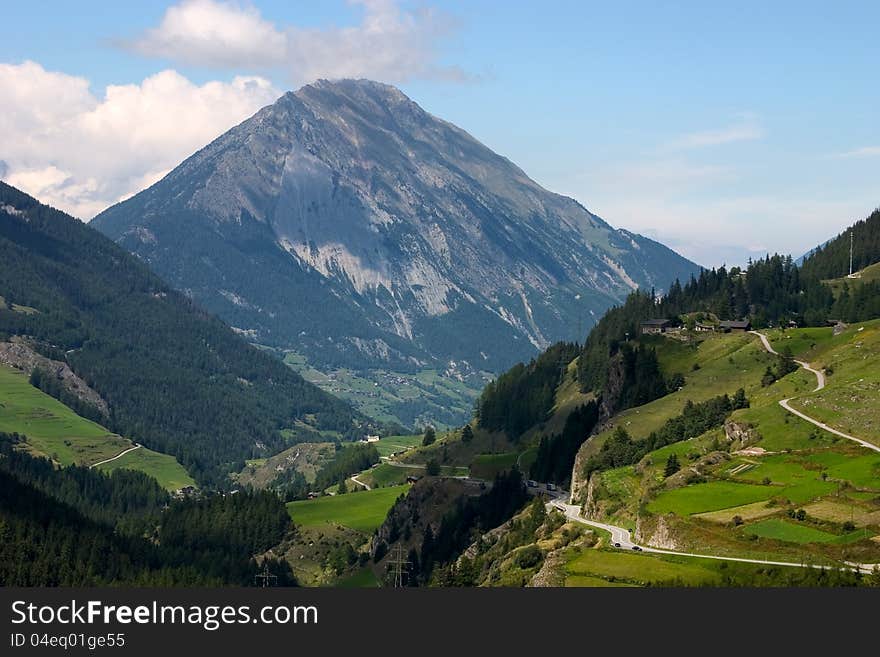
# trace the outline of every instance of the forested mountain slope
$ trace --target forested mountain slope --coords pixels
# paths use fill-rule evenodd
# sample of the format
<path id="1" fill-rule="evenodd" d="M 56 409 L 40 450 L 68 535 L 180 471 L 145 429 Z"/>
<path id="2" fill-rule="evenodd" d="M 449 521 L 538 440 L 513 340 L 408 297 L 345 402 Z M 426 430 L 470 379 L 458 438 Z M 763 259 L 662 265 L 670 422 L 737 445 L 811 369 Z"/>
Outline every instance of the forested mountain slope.
<path id="1" fill-rule="evenodd" d="M 156 450 L 174 455 L 200 483 L 224 485 L 228 471 L 240 470 L 246 458 L 271 455 L 293 440 L 314 439 L 322 431 L 334 437 L 359 436 L 369 430 L 369 422 L 341 401 L 311 385 L 274 358 L 250 346 L 225 325 L 159 279 L 143 263 L 88 226 L 0 182 L 0 297 L 0 343 L 12 341 L 67 367 L 106 403 L 107 412 L 95 407 L 96 418 L 109 429 Z"/>
<path id="2" fill-rule="evenodd" d="M 850 259 L 850 243 L 853 248 L 853 271 L 856 272 L 880 260 L 880 209 L 876 209 L 868 218 L 857 222 L 833 239 L 813 250 L 804 261 L 802 268 L 804 275 L 812 278 L 831 279 L 842 277 L 849 273 Z"/>
<path id="3" fill-rule="evenodd" d="M 141 473 L 122 470 L 108 475 L 96 469 L 74 466 L 59 468 L 47 459 L 33 457 L 21 450 L 22 436 L 0 432 L 0 586 L 185 586 L 254 585 L 256 571 L 264 565 L 277 575 L 280 586 L 295 583 L 288 566 L 269 558 L 258 565 L 254 557 L 279 543 L 291 527 L 284 505 L 273 494 L 244 492 L 234 495 L 216 495 L 194 500 L 173 500 L 153 479 Z"/>

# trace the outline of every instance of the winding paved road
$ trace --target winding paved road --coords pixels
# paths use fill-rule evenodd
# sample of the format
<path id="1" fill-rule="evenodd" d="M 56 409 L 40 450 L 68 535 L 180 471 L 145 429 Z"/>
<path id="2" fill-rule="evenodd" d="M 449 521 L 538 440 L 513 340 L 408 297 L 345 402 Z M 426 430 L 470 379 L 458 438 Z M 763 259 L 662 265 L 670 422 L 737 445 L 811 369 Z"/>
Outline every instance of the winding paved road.
<path id="1" fill-rule="evenodd" d="M 826 386 L 826 378 L 823 371 L 812 368 L 808 363 L 794 359 L 794 362 L 808 371 L 812 372 L 817 378 L 817 386 L 813 392 L 821 390 Z M 759 337 L 765 349 L 770 353 L 776 355 L 780 355 L 773 348 L 768 339 L 765 335 L 757 331 L 750 331 L 750 333 Z"/>
<path id="2" fill-rule="evenodd" d="M 353 481 L 357 484 L 365 488 L 366 491 L 370 491 L 371 487 L 367 484 L 358 479 L 358 475 L 355 475 L 351 477 L 352 482 Z"/>
<path id="3" fill-rule="evenodd" d="M 91 469 L 103 464 L 114 461 L 131 452 L 140 448 L 142 446 L 136 443 L 134 446 L 123 451 L 117 455 L 108 459 L 103 460 L 93 464 L 88 467 Z"/>
<path id="4" fill-rule="evenodd" d="M 779 401 L 779 403 L 785 410 L 818 427 L 833 434 L 854 442 L 870 450 L 880 453 L 880 447 L 871 443 L 837 430 L 818 420 L 813 418 L 794 408 L 790 404 L 791 398 L 787 398 Z M 813 392 L 822 390 L 826 384 L 826 378 L 824 372 L 813 368 L 807 363 L 803 361 L 795 360 L 796 363 L 808 371 L 813 373 L 817 378 L 817 386 Z M 765 335 L 757 331 L 751 331 L 751 333 L 759 337 L 765 348 L 769 353 L 778 355 Z"/>
<path id="5" fill-rule="evenodd" d="M 622 549 L 632 550 L 636 546 L 640 551 L 648 553 L 674 555 L 696 558 L 788 567 L 829 568 L 833 566 L 817 564 L 753 559 L 738 557 L 693 553 L 655 548 L 638 544 L 633 541 L 629 530 L 621 527 L 589 520 L 582 517 L 580 507 L 563 501 L 558 498 L 551 501 L 548 505 L 560 510 L 567 519 L 592 527 L 608 531 L 611 535 L 611 543 Z M 848 566 L 863 573 L 871 573 L 876 564 L 863 564 L 847 562 Z"/>

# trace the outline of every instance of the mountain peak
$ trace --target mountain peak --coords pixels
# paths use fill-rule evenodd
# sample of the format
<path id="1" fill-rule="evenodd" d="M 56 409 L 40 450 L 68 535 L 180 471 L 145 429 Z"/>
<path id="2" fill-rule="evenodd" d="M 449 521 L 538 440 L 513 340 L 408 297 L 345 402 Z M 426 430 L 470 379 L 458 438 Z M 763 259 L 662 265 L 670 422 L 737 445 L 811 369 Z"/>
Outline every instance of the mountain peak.
<path id="1" fill-rule="evenodd" d="M 416 105 L 413 101 L 395 86 L 384 83 L 362 78 L 357 79 L 349 78 L 341 79 L 320 79 L 284 95 L 305 101 L 324 102 L 332 102 L 341 98 L 346 98 L 359 102 L 370 100 L 388 103 L 406 103 Z"/>
<path id="2" fill-rule="evenodd" d="M 468 133 L 429 114 L 394 86 L 368 80 L 320 80 L 296 90 L 214 141 L 151 188 L 99 215 L 92 223 L 140 255 L 173 282 L 258 341 L 309 353 L 313 359 L 349 364 L 445 367 L 452 362 L 497 372 L 558 339 L 580 339 L 594 319 L 637 286 L 664 288 L 676 277 L 686 278 L 698 268 L 655 242 L 613 229 L 573 200 L 545 190 L 510 161 L 487 148 Z"/>
<path id="3" fill-rule="evenodd" d="M 298 91 L 302 91 L 310 88 L 315 89 L 348 90 L 357 88 L 358 89 L 375 91 L 393 95 L 406 96 L 395 86 L 390 84 L 363 78 L 342 78 L 330 79 L 322 78 L 310 83 L 302 86 Z"/>

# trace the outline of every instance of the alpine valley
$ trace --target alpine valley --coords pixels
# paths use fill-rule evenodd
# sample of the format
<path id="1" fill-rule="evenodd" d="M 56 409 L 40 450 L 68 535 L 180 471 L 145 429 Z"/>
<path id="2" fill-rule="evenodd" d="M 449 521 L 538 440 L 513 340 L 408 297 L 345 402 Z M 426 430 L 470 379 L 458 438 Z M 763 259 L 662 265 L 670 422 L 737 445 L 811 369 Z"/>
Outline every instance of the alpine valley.
<path id="1" fill-rule="evenodd" d="M 655 241 L 611 226 L 572 199 L 545 190 L 512 163 L 493 152 L 460 128 L 431 115 L 392 86 L 364 80 L 320 81 L 284 95 L 186 160 L 155 185 L 99 214 L 90 224 L 138 256 L 169 283 L 226 321 L 251 342 L 276 351 L 307 379 L 351 401 L 376 419 L 409 425 L 460 425 L 469 415 L 479 391 L 491 377 L 560 340 L 572 340 L 586 332 L 604 312 L 637 288 L 663 290 L 675 279 L 687 280 L 699 267 Z"/>
<path id="2" fill-rule="evenodd" d="M 0 596 L 10 599 L 9 645 L 180 653 L 194 641 L 211 656 L 282 647 L 340 653 L 397 645 L 419 651 L 442 626 L 446 643 L 472 653 L 480 636 L 492 651 L 540 652 L 561 644 L 655 647 L 675 634 L 700 651 L 726 637 L 764 646 L 773 637 L 796 657 L 817 653 L 817 642 L 859 645 L 852 628 L 871 630 L 869 587 L 880 589 L 880 137 L 875 118 L 880 86 L 862 83 L 876 72 L 878 10 L 763 6 L 759 17 L 719 3 L 642 3 L 618 13 L 615 3 L 504 3 L 502 12 L 484 12 L 476 3 L 390 0 L 306 3 L 218 0 L 108 3 L 98 18 L 75 3 L 9 3 L 0 78 Z M 641 605 L 622 592 L 509 593 L 468 604 L 466 592 L 345 594 L 317 588 L 793 588 L 792 593 L 733 591 L 728 601 L 655 591 Z M 811 589 L 845 588 L 826 604 Z M 623 226 L 666 241 L 699 263 Z M 808 651 L 791 648 L 792 636 L 810 642 Z"/>

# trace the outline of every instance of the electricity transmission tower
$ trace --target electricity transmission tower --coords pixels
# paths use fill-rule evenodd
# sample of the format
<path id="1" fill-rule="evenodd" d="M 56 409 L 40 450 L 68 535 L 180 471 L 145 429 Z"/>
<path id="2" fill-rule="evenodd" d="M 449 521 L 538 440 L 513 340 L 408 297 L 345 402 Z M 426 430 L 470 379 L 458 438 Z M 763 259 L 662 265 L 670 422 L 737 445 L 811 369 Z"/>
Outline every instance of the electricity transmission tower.
<path id="1" fill-rule="evenodd" d="M 403 555 L 403 546 L 399 543 L 395 549 L 393 560 L 391 561 L 392 573 L 394 579 L 393 588 L 403 588 L 405 579 L 408 575 L 408 567 L 411 563 L 407 560 L 404 560 Z"/>
<path id="2" fill-rule="evenodd" d="M 262 582 L 261 587 L 266 588 L 275 585 L 277 582 L 277 576 L 269 572 L 268 565 L 268 560 L 264 560 L 264 566 L 263 571 L 255 576 L 255 584 L 258 580 Z"/>

